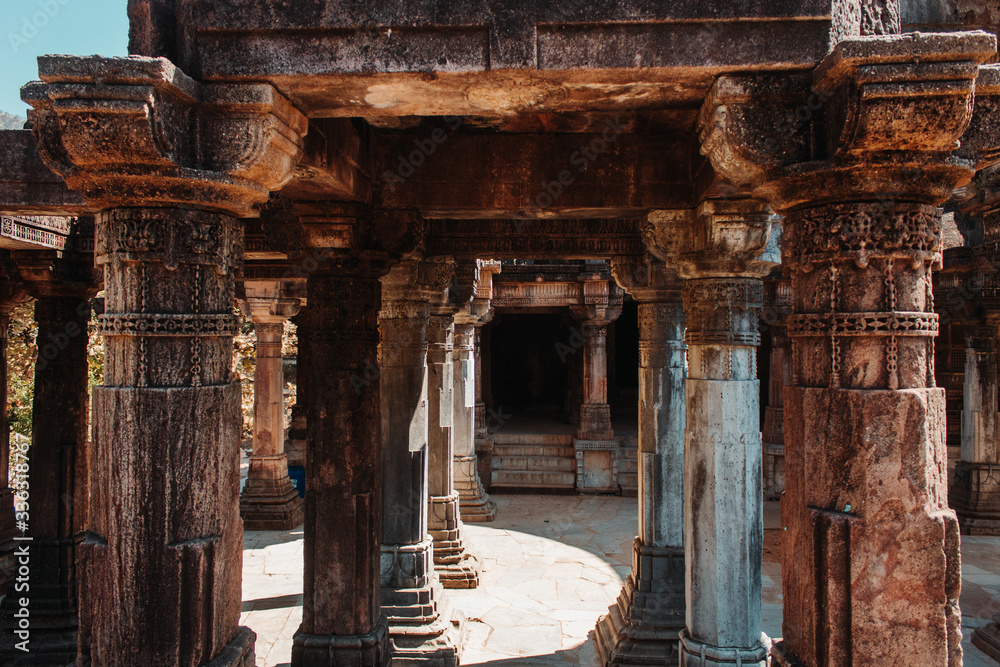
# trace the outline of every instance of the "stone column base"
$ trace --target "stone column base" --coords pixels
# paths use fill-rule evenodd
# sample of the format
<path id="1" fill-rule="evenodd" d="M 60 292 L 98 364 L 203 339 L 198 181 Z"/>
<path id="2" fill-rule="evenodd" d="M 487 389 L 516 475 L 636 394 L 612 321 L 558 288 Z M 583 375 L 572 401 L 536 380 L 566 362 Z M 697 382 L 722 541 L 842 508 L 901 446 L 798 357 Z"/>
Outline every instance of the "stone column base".
<path id="1" fill-rule="evenodd" d="M 772 667 L 804 667 L 806 666 L 787 650 L 783 641 L 778 641 L 772 645 L 770 654 L 772 659 Z"/>
<path id="2" fill-rule="evenodd" d="M 715 667 L 719 665 L 730 665 L 744 667 L 768 667 L 768 657 L 771 646 L 771 641 L 765 634 L 761 634 L 761 643 L 756 647 L 745 649 L 741 648 L 719 647 L 712 646 L 693 640 L 684 630 L 681 634 L 680 645 L 680 667 Z"/>
<path id="3" fill-rule="evenodd" d="M 204 665 L 204 667 L 255 667 L 255 648 L 256 634 L 249 628 L 241 626 L 237 630 L 237 636 L 214 659 Z"/>
<path id="4" fill-rule="evenodd" d="M 593 440 L 576 438 L 574 442 L 577 463 L 576 474 L 576 492 L 581 493 L 620 493 L 620 486 L 618 478 L 618 453 L 620 448 L 617 440 L 610 439 L 604 440 Z"/>
<path id="5" fill-rule="evenodd" d="M 240 498 L 240 513 L 244 521 L 244 530 L 290 530 L 304 523 L 304 499 L 300 497 L 292 481 L 286 474 L 285 478 L 276 480 L 260 479 L 248 479 Z"/>
<path id="6" fill-rule="evenodd" d="M 455 470 L 455 486 L 460 498 L 460 514 L 463 522 L 491 522 L 495 520 L 496 512 L 496 506 L 483 487 L 477 468 L 478 457 L 474 456 L 470 457 L 462 457 L 456 456 L 454 460 Z"/>
<path id="7" fill-rule="evenodd" d="M 477 470 L 480 482 L 485 492 L 488 492 L 492 484 L 493 460 L 493 436 L 486 437 L 477 437 L 475 441 L 475 446 L 477 458 Z"/>
<path id="8" fill-rule="evenodd" d="M 459 498 L 457 493 L 449 496 L 431 496 L 429 504 L 429 515 L 430 533 L 433 539 L 433 552 L 435 568 L 445 589 L 462 589 L 477 588 L 479 583 L 479 573 L 481 568 L 478 560 L 466 552 L 461 536 L 461 522 L 459 518 Z"/>
<path id="9" fill-rule="evenodd" d="M 958 515 L 961 532 L 968 535 L 1000 535 L 1000 465 L 959 461 L 955 466 L 954 481 L 949 494 L 949 503 Z"/>
<path id="10" fill-rule="evenodd" d="M 985 626 L 976 630 L 972 636 L 972 641 L 974 645 L 996 661 L 1000 662 L 1000 623 L 993 621 Z"/>
<path id="11" fill-rule="evenodd" d="M 679 634 L 685 625 L 685 610 L 684 553 L 682 549 L 645 547 L 637 537 L 633 544 L 633 566 L 618 600 L 598 622 L 596 633 L 598 649 L 605 667 L 640 665 L 679 665 Z"/>
<path id="12" fill-rule="evenodd" d="M 364 635 L 316 635 L 306 634 L 298 630 L 293 637 L 293 644 L 291 666 L 296 667 L 339 667 L 343 665 L 354 667 L 389 667 L 391 656 L 391 651 L 387 618 L 383 615 L 372 632 Z"/>
<path id="13" fill-rule="evenodd" d="M 428 667 L 458 667 L 466 638 L 466 618 L 460 611 L 454 609 L 447 598 L 442 597 L 441 604 L 437 606 L 436 617 L 428 623 L 415 625 L 390 621 L 389 629 L 393 667 L 411 666 Z"/>

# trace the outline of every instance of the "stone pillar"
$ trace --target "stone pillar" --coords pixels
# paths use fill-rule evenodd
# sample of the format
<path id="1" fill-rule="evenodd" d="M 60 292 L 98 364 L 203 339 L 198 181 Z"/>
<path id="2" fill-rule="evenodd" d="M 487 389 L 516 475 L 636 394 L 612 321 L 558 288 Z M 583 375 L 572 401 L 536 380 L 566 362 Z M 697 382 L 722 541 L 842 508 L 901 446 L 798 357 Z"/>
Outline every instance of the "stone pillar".
<path id="1" fill-rule="evenodd" d="M 749 182 L 785 216 L 783 257 L 792 279 L 793 312 L 787 323 L 793 347 L 793 385 L 785 389 L 786 487 L 782 502 L 783 639 L 771 651 L 778 665 L 863 665 L 910 664 L 958 667 L 962 662 L 959 599 L 961 580 L 958 521 L 946 503 L 945 392 L 935 386 L 933 359 L 938 322 L 933 303 L 932 272 L 941 262 L 941 213 L 937 205 L 970 179 L 983 156 L 996 159 L 995 127 L 1000 78 L 996 70 L 976 66 L 995 51 L 995 37 L 979 33 L 842 40 L 816 71 L 811 85 L 793 78 L 723 77 L 714 83 L 701 117 L 703 147 L 717 171 L 741 186 Z M 818 98 L 824 111 L 761 151 L 776 120 Z"/>
<path id="2" fill-rule="evenodd" d="M 428 327 L 428 377 L 429 475 L 429 519 L 430 533 L 434 540 L 434 563 L 445 588 L 475 588 L 479 585 L 479 561 L 466 552 L 461 536 L 461 525 L 459 496 L 454 483 L 454 407 L 454 376 L 453 363 L 455 323 L 454 314 L 458 309 L 449 307 L 437 307 L 432 310 Z"/>
<path id="3" fill-rule="evenodd" d="M 335 256 L 308 277 L 307 292 L 310 314 L 309 391 L 307 397 L 307 492 L 305 506 L 305 556 L 303 622 L 293 639 L 292 666 L 315 667 L 345 664 L 382 667 L 389 664 L 390 652 L 387 618 L 380 605 L 380 541 L 383 514 L 380 397 L 379 382 L 366 382 L 378 365 L 378 315 L 381 305 L 380 277 L 388 271 L 387 263 L 376 258 Z"/>
<path id="4" fill-rule="evenodd" d="M 965 330 L 966 340 L 965 388 L 963 396 L 961 460 L 956 464 L 954 483 L 951 488 L 950 505 L 958 515 L 961 532 L 973 535 L 1000 535 L 1000 437 L 998 407 L 998 364 L 997 347 L 998 325 L 983 327 L 967 326 Z"/>
<path id="5" fill-rule="evenodd" d="M 686 355 L 684 316 L 679 280 L 659 262 L 630 263 L 616 260 L 613 264 L 617 280 L 639 303 L 639 527 L 633 546 L 632 570 L 617 601 L 598 622 L 596 637 L 603 664 L 609 666 L 678 664 L 678 634 L 684 627 L 685 601 L 684 560 L 684 459 Z"/>
<path id="6" fill-rule="evenodd" d="M 487 522 L 495 520 L 496 506 L 483 487 L 478 467 L 477 442 L 480 438 L 480 424 L 485 425 L 485 404 L 482 405 L 481 419 L 477 425 L 477 412 L 481 403 L 480 344 L 481 327 L 492 319 L 492 276 L 500 270 L 500 262 L 485 262 L 476 260 L 474 271 L 474 299 L 456 314 L 454 357 L 454 464 L 455 486 L 459 494 L 462 519 L 467 522 Z"/>
<path id="7" fill-rule="evenodd" d="M 95 262 L 105 270 L 105 312 L 98 325 L 105 344 L 104 383 L 94 389 L 88 532 L 78 551 L 81 572 L 78 663 L 110 667 L 132 665 L 253 665 L 255 635 L 240 625 L 243 527 L 238 512 L 240 386 L 232 381 L 235 275 L 243 261 L 243 217 L 289 179 L 300 154 L 307 120 L 269 85 L 199 85 L 163 59 L 41 58 L 40 72 L 45 81 L 22 88 L 43 159 L 97 210 Z"/>
<path id="8" fill-rule="evenodd" d="M 619 492 L 617 468 L 618 443 L 614 437 L 607 391 L 607 327 L 621 314 L 621 299 L 617 287 L 598 274 L 587 274 L 581 277 L 585 306 L 575 306 L 571 308 L 572 315 L 580 322 L 584 342 L 582 364 L 583 389 L 577 434 L 574 443 L 577 463 L 576 488 L 577 492 Z"/>
<path id="9" fill-rule="evenodd" d="M 0 644 L 0 660 L 15 665 L 25 654 L 16 647 L 23 639 L 12 631 L 20 625 L 16 614 L 22 613 L 21 598 L 27 598 L 31 622 L 30 638 L 26 645 L 34 661 L 67 666 L 75 660 L 77 651 L 77 549 L 85 527 L 88 496 L 86 486 L 89 394 L 88 379 L 88 325 L 91 309 L 89 300 L 96 292 L 91 261 L 58 260 L 54 253 L 41 253 L 23 272 L 35 278 L 41 268 L 50 280 L 42 282 L 31 280 L 25 283 L 35 300 L 35 315 L 39 353 L 35 365 L 32 436 L 27 475 L 29 495 L 19 532 L 29 539 L 18 543 L 18 551 L 27 550 L 29 595 L 23 595 L 25 579 L 17 578 L 10 586 L 0 608 L 0 622 L 5 630 Z"/>
<path id="10" fill-rule="evenodd" d="M 761 593 L 763 528 L 761 463 L 762 447 L 759 420 L 759 383 L 757 379 L 756 348 L 760 341 L 758 327 L 763 301 L 762 277 L 771 271 L 779 257 L 780 228 L 765 206 L 751 200 L 706 201 L 694 212 L 651 212 L 646 242 L 652 254 L 676 264 L 685 280 L 683 295 L 688 353 L 684 466 L 686 626 L 680 637 L 680 665 L 690 667 L 717 665 L 765 665 L 770 641 L 761 631 Z"/>
<path id="11" fill-rule="evenodd" d="M 394 660 L 435 666 L 457 667 L 464 641 L 464 616 L 452 609 L 433 564 L 432 539 L 428 532 L 428 419 L 427 347 L 428 301 L 434 289 L 435 274 L 448 265 L 408 260 L 396 266 L 382 280 L 383 305 L 380 315 L 381 349 L 380 381 L 382 425 L 382 457 L 384 489 L 383 543 L 381 549 L 381 580 L 382 608 L 387 613 Z"/>
<path id="12" fill-rule="evenodd" d="M 489 427 L 484 385 L 487 375 L 484 369 L 489 364 L 489 337 L 484 323 L 475 328 L 475 440 L 474 444 L 477 461 L 477 468 L 478 478 L 485 494 L 492 483 L 492 463 L 493 439 Z M 495 518 L 495 510 L 491 517 Z M 491 516 L 488 512 L 487 517 Z"/>
<path id="13" fill-rule="evenodd" d="M 289 476 L 287 455 L 284 450 L 285 434 L 285 414 L 282 342 L 286 320 L 298 312 L 299 300 L 280 298 L 280 286 L 276 284 L 263 285 L 246 283 L 247 300 L 256 333 L 254 393 L 253 453 L 250 459 L 249 475 L 240 498 L 240 511 L 246 530 L 290 530 L 301 524 L 304 518 L 304 504 Z"/>
<path id="14" fill-rule="evenodd" d="M 766 500 L 778 500 L 784 489 L 785 462 L 784 445 L 784 390 L 791 378 L 791 340 L 787 337 L 786 309 L 790 309 L 790 280 L 765 280 L 765 312 L 764 321 L 769 324 L 771 337 L 770 366 L 767 403 L 762 431 L 763 439 L 763 492 Z"/>
<path id="15" fill-rule="evenodd" d="M 286 448 L 289 466 L 305 466 L 306 453 L 307 413 L 309 354 L 310 343 L 308 310 L 304 309 L 292 319 L 296 326 L 297 337 L 296 374 L 296 402 L 292 410 L 291 418 L 287 433 Z"/>
<path id="16" fill-rule="evenodd" d="M 10 429 L 7 413 L 7 333 L 13 308 L 24 298 L 24 290 L 12 280 L 5 278 L 0 281 L 0 393 L 4 400 L 0 406 L 0 586 L 5 589 L 16 569 L 16 558 L 13 553 L 16 547 L 15 537 L 17 533 L 14 511 L 14 491 L 9 486 L 10 462 Z"/>

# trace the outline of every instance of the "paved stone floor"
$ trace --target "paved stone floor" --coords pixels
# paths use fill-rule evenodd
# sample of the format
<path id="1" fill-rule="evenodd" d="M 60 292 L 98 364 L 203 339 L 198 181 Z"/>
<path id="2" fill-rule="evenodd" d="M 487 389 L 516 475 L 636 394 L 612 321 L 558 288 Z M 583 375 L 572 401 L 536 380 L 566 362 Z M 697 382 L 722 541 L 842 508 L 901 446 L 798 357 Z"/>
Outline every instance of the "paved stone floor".
<path id="1" fill-rule="evenodd" d="M 469 630 L 463 664 L 499 667 L 576 665 L 597 666 L 592 629 L 616 597 L 630 566 L 631 543 L 637 521 L 637 500 L 607 497 L 510 495 L 494 497 L 498 505 L 498 520 L 491 524 L 465 524 L 465 537 L 473 552 L 482 557 L 482 586 L 474 591 L 449 591 L 456 606 L 467 615 Z M 302 528 L 288 532 L 246 532 L 244 556 L 244 601 L 241 622 L 257 632 L 257 666 L 288 666 L 292 636 L 301 621 Z M 963 606 L 966 654 L 965 667 L 998 667 L 969 642 L 972 630 L 1000 612 L 1000 538 L 964 538 L 963 543 Z M 781 620 L 781 575 L 777 546 L 781 528 L 777 503 L 765 504 L 765 556 L 763 586 L 764 632 L 779 637 Z"/>

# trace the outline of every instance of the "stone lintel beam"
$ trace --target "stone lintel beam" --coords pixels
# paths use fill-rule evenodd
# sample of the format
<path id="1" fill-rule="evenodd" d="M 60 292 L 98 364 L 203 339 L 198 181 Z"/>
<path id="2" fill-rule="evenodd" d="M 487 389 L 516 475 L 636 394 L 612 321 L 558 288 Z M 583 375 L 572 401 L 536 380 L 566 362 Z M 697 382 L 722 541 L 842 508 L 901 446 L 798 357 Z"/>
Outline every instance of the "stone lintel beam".
<path id="1" fill-rule="evenodd" d="M 0 211 L 25 215 L 66 216 L 95 211 L 86 204 L 82 194 L 69 189 L 61 177 L 50 170 L 39 153 L 35 138 L 30 130 L 2 130 L 0 134 Z"/>
<path id="2" fill-rule="evenodd" d="M 40 82 L 26 84 L 21 97 L 33 107 L 28 113 L 43 161 L 73 189 L 82 192 L 89 206 L 104 209 L 141 203 L 147 206 L 192 206 L 242 217 L 251 216 L 253 205 L 266 201 L 269 193 L 286 185 L 302 153 L 303 141 L 308 125 L 306 118 L 269 84 L 216 84 L 196 82 L 166 59 L 46 56 L 39 59 Z"/>
<path id="3" fill-rule="evenodd" d="M 427 232 L 426 242 L 428 254 L 472 258 L 491 257 L 495 259 L 550 259 L 554 256 L 570 259 L 604 259 L 617 256 L 642 256 L 645 252 L 640 232 L 641 220 L 636 216 L 621 218 L 587 218 L 551 220 L 498 219 L 429 219 L 426 224 Z"/>
<path id="4" fill-rule="evenodd" d="M 889 664 L 904 659 L 930 665 L 960 664 L 960 586 L 958 522 L 946 503 L 945 392 L 935 386 L 933 360 L 938 321 L 933 305 L 932 272 L 941 264 L 940 204 L 995 157 L 995 113 L 989 100 L 976 109 L 977 79 L 997 46 L 994 35 L 972 32 L 904 35 L 842 41 L 806 82 L 785 77 L 782 89 L 763 77 L 721 77 L 714 85 L 701 114 L 702 149 L 718 172 L 735 183 L 751 185 L 755 196 L 785 215 L 783 256 L 792 278 L 793 313 L 787 321 L 793 356 L 791 385 L 785 391 L 786 488 L 783 500 L 784 639 L 771 652 L 777 664 Z M 984 97 L 991 97 L 992 73 L 984 75 Z M 890 562 L 909 562 L 907 571 L 885 569 Z M 955 152 L 964 135 L 971 153 Z M 875 424 L 892 425 L 876 433 L 870 430 Z"/>

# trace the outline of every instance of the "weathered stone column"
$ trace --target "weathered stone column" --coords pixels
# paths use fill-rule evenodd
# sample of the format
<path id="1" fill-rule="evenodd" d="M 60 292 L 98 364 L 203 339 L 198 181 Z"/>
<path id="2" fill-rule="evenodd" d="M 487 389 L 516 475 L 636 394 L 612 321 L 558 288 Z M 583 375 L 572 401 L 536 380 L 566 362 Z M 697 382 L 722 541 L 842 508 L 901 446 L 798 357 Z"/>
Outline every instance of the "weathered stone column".
<path id="1" fill-rule="evenodd" d="M 292 320 L 296 327 L 297 340 L 296 371 L 296 402 L 292 410 L 291 419 L 287 429 L 286 452 L 288 459 L 288 465 L 305 466 L 305 458 L 307 427 L 307 410 L 309 354 L 310 342 L 308 313 L 307 308 L 303 308 Z"/>
<path id="2" fill-rule="evenodd" d="M 478 466 L 477 441 L 489 434 L 481 434 L 480 428 L 485 429 L 485 404 L 481 403 L 480 341 L 481 327 L 492 319 L 492 276 L 500 271 L 500 263 L 476 260 L 475 264 L 474 299 L 456 314 L 454 357 L 454 464 L 455 486 L 459 494 L 462 521 L 487 522 L 495 520 L 496 506 L 483 487 Z M 480 404 L 483 410 L 479 415 Z"/>
<path id="3" fill-rule="evenodd" d="M 0 608 L 3 636 L 0 642 L 0 659 L 6 664 L 20 664 L 25 655 L 17 646 L 23 640 L 12 631 L 20 626 L 16 615 L 22 612 L 21 598 L 27 598 L 31 622 L 30 638 L 26 645 L 35 663 L 68 665 L 75 660 L 77 651 L 77 548 L 85 526 L 87 499 L 86 486 L 89 394 L 87 350 L 90 301 L 97 289 L 91 260 L 61 259 L 53 252 L 25 258 L 21 270 L 32 278 L 25 283 L 35 302 L 39 354 L 35 363 L 32 434 L 28 465 L 28 509 L 19 532 L 31 540 L 18 545 L 27 551 L 29 589 L 24 589 L 24 580 L 12 582 Z"/>
<path id="4" fill-rule="evenodd" d="M 307 290 L 310 330 L 306 470 L 304 604 L 302 624 L 293 639 L 292 664 L 296 667 L 328 667 L 341 664 L 381 667 L 389 664 L 390 654 L 387 618 L 380 605 L 380 543 L 383 511 L 380 398 L 379 382 L 364 382 L 378 366 L 378 314 L 381 307 L 381 276 L 389 271 L 386 260 L 359 256 L 331 258 L 308 277 Z"/>
<path id="5" fill-rule="evenodd" d="M 279 283 L 246 282 L 246 297 L 256 333 L 254 384 L 253 454 L 250 459 L 249 474 L 240 498 L 240 511 L 246 530 L 289 530 L 301 524 L 304 518 L 304 504 L 289 476 L 287 455 L 284 450 L 285 434 L 285 416 L 282 341 L 286 321 L 299 310 L 299 299 L 281 298 Z"/>
<path id="6" fill-rule="evenodd" d="M 647 242 L 652 252 L 675 262 L 686 281 L 683 292 L 688 360 L 684 465 L 686 627 L 680 637 L 680 665 L 694 667 L 713 665 L 765 665 L 770 641 L 761 633 L 761 594 L 763 526 L 759 397 L 755 351 L 760 341 L 758 326 L 763 302 L 762 278 L 776 265 L 779 255 L 780 228 L 766 207 L 751 199 L 703 203 L 695 212 L 653 212 Z"/>
<path id="7" fill-rule="evenodd" d="M 431 537 L 428 532 L 428 434 L 427 331 L 430 298 L 448 287 L 442 278 L 450 278 L 452 265 L 409 259 L 394 267 L 382 280 L 383 301 L 380 316 L 381 348 L 380 376 L 382 427 L 382 456 L 384 487 L 383 543 L 381 549 L 381 577 L 382 607 L 388 617 L 393 659 L 432 666 L 454 667 L 458 665 L 464 639 L 464 616 L 452 608 L 434 568 Z"/>
<path id="8" fill-rule="evenodd" d="M 614 437 L 607 391 L 607 326 L 621 314 L 620 290 L 598 274 L 589 274 L 581 277 L 585 306 L 572 306 L 571 311 L 575 319 L 579 320 L 584 341 L 582 364 L 583 394 L 579 412 L 579 423 L 574 445 L 577 463 L 576 488 L 577 492 L 619 492 L 617 473 L 618 442 Z"/>
<path id="9" fill-rule="evenodd" d="M 784 443 L 784 389 L 791 381 L 791 341 L 787 335 L 786 319 L 791 307 L 790 298 L 790 281 L 779 278 L 765 281 L 765 309 L 764 321 L 769 325 L 771 337 L 770 368 L 767 403 L 762 431 L 763 439 L 763 489 L 765 500 L 778 500 L 784 489 L 785 464 Z"/>
<path id="10" fill-rule="evenodd" d="M 432 308 L 428 326 L 428 356 L 429 494 L 429 528 L 434 541 L 434 563 L 445 588 L 477 588 L 480 566 L 478 560 L 466 552 L 461 536 L 461 525 L 459 496 L 454 483 L 454 378 L 453 361 L 456 306 L 438 304 Z"/>
<path id="11" fill-rule="evenodd" d="M 90 204 L 103 210 L 96 224 L 96 261 L 105 271 L 105 312 L 98 327 L 105 340 L 105 384 L 94 389 L 89 524 L 80 552 L 81 573 L 78 664 L 110 666 L 153 665 L 253 665 L 254 633 L 238 626 L 241 599 L 242 525 L 238 512 L 240 388 L 232 379 L 234 279 L 242 260 L 242 224 L 237 219 L 287 181 L 300 154 L 307 120 L 269 85 L 199 85 L 163 59 L 40 58 L 40 72 L 46 81 L 23 88 L 41 153 L 72 189 L 82 191 Z"/>
<path id="12" fill-rule="evenodd" d="M 962 457 L 955 467 L 955 480 L 950 493 L 950 505 L 958 515 L 961 532 L 974 535 L 1000 535 L 1000 427 L 998 408 L 998 369 L 997 340 L 1000 329 L 997 324 L 984 327 L 966 326 L 966 358 L 962 421 Z"/>
<path id="13" fill-rule="evenodd" d="M 785 214 L 783 257 L 792 277 L 793 312 L 787 324 L 793 347 L 793 381 L 785 391 L 786 483 L 782 504 L 783 640 L 774 646 L 772 656 L 780 665 L 962 665 L 959 597 L 961 582 L 958 522 L 946 503 L 945 392 L 935 386 L 933 358 L 938 319 L 933 306 L 932 270 L 941 264 L 940 203 L 971 177 L 981 157 L 996 154 L 996 71 L 976 66 L 995 52 L 994 35 L 966 33 L 843 40 L 816 70 L 811 87 L 793 78 L 756 77 L 722 78 L 715 83 L 702 113 L 703 147 L 718 171 L 740 185 L 752 180 L 756 194 Z M 794 127 L 761 152 L 775 121 L 798 108 L 813 108 L 822 107 L 812 123 Z M 977 76 L 990 85 L 976 91 Z"/>
<path id="14" fill-rule="evenodd" d="M 7 415 L 7 333 L 12 312 L 16 305 L 26 297 L 23 288 L 10 278 L 3 278 L 0 282 L 0 390 L 3 400 L 0 404 L 0 480 L 0 586 L 5 588 L 16 569 L 16 558 L 13 553 L 16 547 L 14 538 L 17 533 L 14 511 L 14 491 L 8 486 L 10 470 L 10 427 Z"/>
<path id="15" fill-rule="evenodd" d="M 678 634 L 684 627 L 685 602 L 684 561 L 684 459 L 686 355 L 684 316 L 679 279 L 661 263 L 648 259 L 641 263 L 616 260 L 613 265 L 617 282 L 639 302 L 639 527 L 633 546 L 632 570 L 616 603 L 598 622 L 596 636 L 603 664 L 609 666 L 678 664 Z"/>

